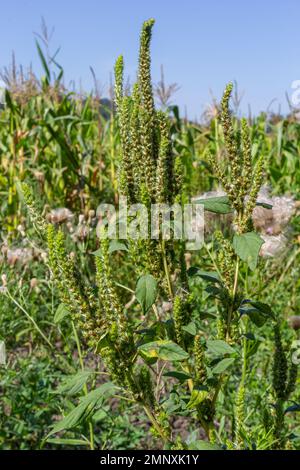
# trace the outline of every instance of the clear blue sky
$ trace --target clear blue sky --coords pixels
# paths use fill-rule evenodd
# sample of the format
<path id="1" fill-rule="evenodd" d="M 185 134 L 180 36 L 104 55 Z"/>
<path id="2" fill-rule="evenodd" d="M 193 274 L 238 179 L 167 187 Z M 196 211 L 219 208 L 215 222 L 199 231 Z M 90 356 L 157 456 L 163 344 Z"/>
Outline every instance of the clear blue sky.
<path id="1" fill-rule="evenodd" d="M 159 80 L 160 64 L 164 65 L 166 82 L 178 82 L 181 88 L 175 99 L 182 108 L 186 105 L 190 117 L 200 116 L 206 103 L 210 101 L 209 88 L 219 100 L 226 81 L 237 80 L 240 89 L 245 91 L 241 109 L 246 112 L 249 102 L 254 113 L 266 108 L 272 99 L 276 98 L 286 112 L 285 92 L 292 93 L 291 82 L 300 78 L 300 0 L 294 0 L 123 0 L 1 0 L 0 55 L 0 67 L 9 64 L 12 50 L 16 53 L 17 62 L 25 65 L 32 62 L 36 71 L 41 71 L 34 44 L 34 32 L 40 29 L 41 15 L 45 18 L 48 25 L 56 27 L 51 48 L 62 47 L 58 59 L 64 67 L 67 80 L 81 80 L 87 91 L 93 84 L 88 66 L 92 65 L 103 86 L 107 86 L 115 59 L 120 53 L 124 54 L 128 74 L 134 79 L 137 62 L 138 38 L 142 21 L 153 16 L 156 20 L 152 44 L 153 80 Z M 277 110 L 279 104 L 274 104 L 272 109 Z"/>

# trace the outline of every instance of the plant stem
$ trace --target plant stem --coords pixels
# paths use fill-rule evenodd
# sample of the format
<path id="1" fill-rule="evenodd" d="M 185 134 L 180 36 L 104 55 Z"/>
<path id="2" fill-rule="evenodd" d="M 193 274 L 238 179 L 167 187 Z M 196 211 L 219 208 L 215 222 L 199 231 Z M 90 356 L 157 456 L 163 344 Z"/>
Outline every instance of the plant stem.
<path id="1" fill-rule="evenodd" d="M 238 284 L 239 268 L 239 258 L 237 258 L 236 263 L 235 271 L 234 282 L 232 293 L 232 301 L 228 312 L 227 323 L 227 328 L 226 337 L 227 341 L 229 340 L 230 336 L 230 326 L 234 309 L 235 298 L 236 296 Z"/>
<path id="2" fill-rule="evenodd" d="M 84 364 L 83 359 L 82 352 L 78 335 L 73 320 L 72 323 L 72 327 L 78 353 L 79 363 L 82 371 L 84 371 Z M 88 422 L 90 438 L 89 442 L 90 444 L 90 450 L 95 450 L 94 443 L 94 432 L 92 423 L 90 418 Z M 86 382 L 83 387 L 83 390 L 85 397 L 88 393 Z"/>
<path id="3" fill-rule="evenodd" d="M 164 240 L 163 239 L 161 243 L 163 262 L 164 268 L 167 281 L 170 297 L 172 300 L 174 296 L 172 286 L 167 259 L 166 257 L 165 244 Z"/>
<path id="4" fill-rule="evenodd" d="M 147 416 L 151 422 L 153 426 L 158 433 L 162 438 L 165 441 L 171 443 L 173 443 L 171 439 L 165 432 L 161 427 L 157 421 L 155 417 L 150 409 L 147 405 L 143 404 L 143 408 Z"/>
<path id="5" fill-rule="evenodd" d="M 5 293 L 9 299 L 22 311 L 34 326 L 37 331 L 52 349 L 54 349 L 54 347 L 52 344 L 41 330 L 34 319 L 31 316 L 18 302 L 11 294 L 8 289 Z"/>
<path id="6" fill-rule="evenodd" d="M 214 267 L 220 278 L 221 281 L 222 279 L 222 275 L 214 258 L 206 243 L 204 243 L 204 246 L 206 251 L 214 266 Z"/>

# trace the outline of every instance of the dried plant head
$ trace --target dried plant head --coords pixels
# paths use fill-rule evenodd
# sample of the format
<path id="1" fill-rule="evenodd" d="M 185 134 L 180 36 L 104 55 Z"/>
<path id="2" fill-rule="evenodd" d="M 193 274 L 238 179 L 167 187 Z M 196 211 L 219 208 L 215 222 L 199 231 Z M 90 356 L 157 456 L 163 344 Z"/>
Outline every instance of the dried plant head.
<path id="1" fill-rule="evenodd" d="M 296 331 L 300 329 L 300 316 L 298 315 L 293 315 L 288 317 L 288 322 L 291 328 L 295 330 Z"/>
<path id="2" fill-rule="evenodd" d="M 48 215 L 47 213 L 47 218 L 48 222 L 55 224 L 61 224 L 67 222 L 72 221 L 74 217 L 74 214 L 67 208 L 56 208 L 58 209 L 53 209 Z"/>

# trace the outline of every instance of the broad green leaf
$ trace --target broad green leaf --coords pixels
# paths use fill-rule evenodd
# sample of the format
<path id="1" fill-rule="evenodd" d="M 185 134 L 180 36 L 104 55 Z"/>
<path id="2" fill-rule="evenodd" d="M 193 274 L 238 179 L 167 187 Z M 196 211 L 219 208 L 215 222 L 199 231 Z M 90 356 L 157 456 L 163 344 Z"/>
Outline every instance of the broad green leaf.
<path id="1" fill-rule="evenodd" d="M 213 272 L 209 272 L 203 271 L 196 267 L 190 267 L 187 272 L 188 276 L 192 277 L 193 276 L 198 276 L 209 282 L 217 283 L 221 283 L 218 273 Z"/>
<path id="2" fill-rule="evenodd" d="M 179 346 L 171 341 L 167 341 L 159 347 L 159 358 L 163 360 L 170 361 L 181 361 L 188 358 L 189 356 L 190 355 Z"/>
<path id="3" fill-rule="evenodd" d="M 215 374 L 219 374 L 224 372 L 235 360 L 235 358 L 231 357 L 229 358 L 225 358 L 223 359 L 212 369 L 212 373 Z"/>
<path id="4" fill-rule="evenodd" d="M 265 303 L 257 301 L 252 301 L 250 300 L 246 302 L 252 305 L 252 306 L 258 310 L 263 314 L 275 319 L 275 315 L 273 311 L 269 305 Z"/>
<path id="5" fill-rule="evenodd" d="M 144 357 L 149 358 L 158 358 L 159 346 L 159 341 L 153 341 L 141 345 L 138 348 L 139 353 Z"/>
<path id="6" fill-rule="evenodd" d="M 194 336 L 198 333 L 197 332 L 196 326 L 194 322 L 190 322 L 189 324 L 182 327 L 182 331 L 183 330 L 193 336 Z"/>
<path id="7" fill-rule="evenodd" d="M 222 288 L 220 288 L 214 285 L 210 285 L 206 287 L 205 290 L 210 296 L 218 298 L 222 298 L 222 297 L 224 294 L 224 289 Z"/>
<path id="8" fill-rule="evenodd" d="M 148 358 L 157 358 L 168 361 L 181 361 L 186 359 L 189 357 L 188 353 L 175 343 L 171 341 L 167 340 L 160 340 L 141 345 L 138 349 L 140 353 Z"/>
<path id="9" fill-rule="evenodd" d="M 221 448 L 215 444 L 213 444 L 207 441 L 201 440 L 196 440 L 196 441 L 189 443 L 188 448 L 190 450 L 208 450 L 206 451 L 213 450 L 211 451 L 217 450 L 221 450 Z"/>
<path id="10" fill-rule="evenodd" d="M 55 313 L 53 321 L 57 324 L 61 322 L 65 317 L 69 315 L 69 312 L 65 305 L 63 303 L 59 305 Z"/>
<path id="11" fill-rule="evenodd" d="M 117 240 L 113 240 L 110 242 L 109 249 L 109 253 L 112 253 L 116 251 L 128 251 L 128 248 L 125 243 L 121 242 Z"/>
<path id="12" fill-rule="evenodd" d="M 222 196 L 218 197 L 212 197 L 204 199 L 194 199 L 193 202 L 197 204 L 201 204 L 203 205 L 205 210 L 210 212 L 222 214 L 227 214 L 232 212 L 233 211 L 230 205 L 228 196 Z"/>
<path id="13" fill-rule="evenodd" d="M 59 386 L 56 391 L 56 393 L 69 395 L 71 396 L 76 394 L 80 391 L 81 391 L 84 385 L 88 380 L 92 374 L 94 372 L 86 370 L 85 371 L 81 371 L 76 374 L 76 375 L 69 377 L 62 382 Z"/>
<path id="14" fill-rule="evenodd" d="M 168 377 L 176 378 L 177 379 L 181 382 L 183 382 L 190 379 L 191 377 L 191 376 L 183 372 L 179 371 L 170 371 L 165 373 L 164 372 L 163 376 Z"/>
<path id="15" fill-rule="evenodd" d="M 99 249 L 94 252 L 92 252 L 93 255 L 99 257 L 103 256 L 102 255 L 102 251 L 100 247 Z"/>
<path id="16" fill-rule="evenodd" d="M 241 306 L 238 310 L 242 314 L 240 315 L 247 314 L 251 320 L 256 326 L 261 327 L 265 324 L 268 319 L 275 319 L 275 315 L 270 306 L 264 303 L 256 301 L 252 301 L 247 299 L 243 301 Z"/>
<path id="17" fill-rule="evenodd" d="M 135 292 L 136 298 L 140 304 L 142 308 L 144 313 L 147 313 L 148 311 L 154 303 L 156 299 L 157 295 L 157 282 L 153 276 L 148 274 L 142 276 L 138 279 Z"/>
<path id="18" fill-rule="evenodd" d="M 247 263 L 250 269 L 253 270 L 256 268 L 260 249 L 264 241 L 257 233 L 253 232 L 249 232 L 242 235 L 236 234 L 234 236 L 233 243 L 233 247 L 235 252 L 243 261 Z"/>
<path id="19" fill-rule="evenodd" d="M 260 328 L 261 327 L 266 323 L 267 319 L 268 318 L 264 315 L 257 309 L 253 307 L 249 307 L 245 306 L 246 307 L 240 307 L 239 310 L 240 314 L 243 315 L 245 314 L 249 316 L 250 320 L 257 326 Z"/>
<path id="20" fill-rule="evenodd" d="M 90 391 L 87 395 L 82 397 L 80 402 L 87 404 L 93 404 L 98 405 L 104 399 L 108 398 L 114 394 L 117 388 L 115 384 L 112 382 L 105 382 L 105 383 L 101 385 L 94 390 Z"/>
<path id="21" fill-rule="evenodd" d="M 78 406 L 77 406 L 67 415 L 64 418 L 53 425 L 52 429 L 48 435 L 47 438 L 58 432 L 65 430 L 72 429 L 85 419 L 87 418 L 89 414 L 93 411 L 93 407 L 89 407 L 81 402 Z"/>
<path id="22" fill-rule="evenodd" d="M 115 385 L 111 382 L 107 382 L 96 389 L 88 393 L 86 396 L 82 397 L 78 405 L 67 415 L 53 426 L 51 431 L 48 435 L 47 438 L 56 433 L 65 430 L 71 429 L 75 427 L 82 422 L 88 419 L 92 415 L 96 408 L 100 406 L 104 399 L 112 395 L 115 391 Z"/>
<path id="23" fill-rule="evenodd" d="M 194 388 L 192 391 L 190 400 L 187 405 L 187 409 L 194 409 L 207 397 L 208 393 L 208 391 L 206 390 L 199 390 Z"/>
<path id="24" fill-rule="evenodd" d="M 208 340 L 206 343 L 208 351 L 212 352 L 213 353 L 221 355 L 226 354 L 231 354 L 235 353 L 235 351 L 229 344 L 222 340 Z"/>

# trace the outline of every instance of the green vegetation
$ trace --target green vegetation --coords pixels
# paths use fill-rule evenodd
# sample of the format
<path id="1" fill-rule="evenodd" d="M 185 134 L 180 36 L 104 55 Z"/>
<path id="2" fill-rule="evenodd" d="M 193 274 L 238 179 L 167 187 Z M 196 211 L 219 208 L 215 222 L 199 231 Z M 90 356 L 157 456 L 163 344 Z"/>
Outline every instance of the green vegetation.
<path id="1" fill-rule="evenodd" d="M 98 96 L 81 97 L 64 89 L 62 67 L 48 59 L 37 43 L 45 75 L 40 81 L 31 77 L 7 87 L 4 107 L 0 112 L 0 245 L 0 340 L 4 341 L 7 354 L 6 362 L 0 366 L 0 449 L 76 448 L 103 449 L 222 449 L 235 450 L 300 449 L 299 420 L 300 400 L 297 364 L 299 360 L 300 254 L 300 228 L 298 211 L 300 195 L 300 170 L 299 165 L 300 125 L 293 115 L 285 118 L 263 114 L 254 118 L 240 120 L 230 107 L 233 84 L 227 85 L 221 103 L 206 124 L 199 125 L 181 118 L 177 107 L 156 106 L 151 78 L 150 49 L 153 20 L 148 20 L 142 26 L 137 81 L 129 92 L 123 84 L 124 65 L 123 56 L 116 59 L 114 105 L 105 106 Z M 151 204 L 170 204 L 203 203 L 205 210 L 205 240 L 201 249 L 190 251 L 183 240 L 164 239 L 161 226 L 157 239 L 115 241 L 96 236 L 97 208 L 102 201 L 117 206 L 120 196 L 126 197 L 129 204 L 143 204 L 150 215 Z"/>

